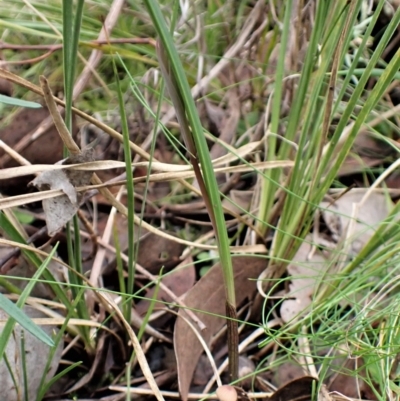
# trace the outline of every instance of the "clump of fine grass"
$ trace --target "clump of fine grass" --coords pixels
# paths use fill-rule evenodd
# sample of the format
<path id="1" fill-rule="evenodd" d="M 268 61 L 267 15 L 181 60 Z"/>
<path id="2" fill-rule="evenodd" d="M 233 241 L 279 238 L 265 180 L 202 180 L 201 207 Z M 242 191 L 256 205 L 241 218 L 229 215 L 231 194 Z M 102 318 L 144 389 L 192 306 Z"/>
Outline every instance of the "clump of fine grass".
<path id="1" fill-rule="evenodd" d="M 277 369 L 287 358 L 319 375 L 321 382 L 333 373 L 329 365 L 342 354 L 347 358 L 357 358 L 365 369 L 347 369 L 346 374 L 357 376 L 371 385 L 378 398 L 396 389 L 398 333 L 396 283 L 390 279 L 397 276 L 397 255 L 395 251 L 398 243 L 397 205 L 359 254 L 348 261 L 337 263 L 338 269 L 332 274 L 322 275 L 311 308 L 299 320 L 270 329 L 268 325 L 279 311 L 280 303 L 274 301 L 275 289 L 281 289 L 286 269 L 315 223 L 315 213 L 331 187 L 344 185 L 340 181 L 340 170 L 359 133 L 373 125 L 381 137 L 387 134 L 387 129 L 381 132 L 375 119 L 382 110 L 391 106 L 383 99 L 388 93 L 400 66 L 397 54 L 385 64 L 382 56 L 399 24 L 400 12 L 396 12 L 372 48 L 370 39 L 385 2 L 378 1 L 374 10 L 366 10 L 364 1 L 312 2 L 306 5 L 289 0 L 284 4 L 274 1 L 268 6 L 259 1 L 252 7 L 241 1 L 236 9 L 209 1 L 202 20 L 196 19 L 199 6 L 195 4 L 180 10 L 177 3 L 161 2 L 161 13 L 152 15 L 153 21 L 162 25 L 165 18 L 174 39 L 163 37 L 169 59 L 165 64 L 164 79 L 169 77 L 169 96 L 175 87 L 184 105 L 193 114 L 180 113 L 188 118 L 189 133 L 203 134 L 186 82 L 193 86 L 205 77 L 210 82 L 195 93 L 198 109 L 201 101 L 226 106 L 225 96 L 232 87 L 250 86 L 253 97 L 249 103 L 239 101 L 240 113 L 237 134 L 230 144 L 235 145 L 262 139 L 261 151 L 239 161 L 250 168 L 254 162 L 288 161 L 294 165 L 264 170 L 253 167 L 252 176 L 256 178 L 255 193 L 249 208 L 240 208 L 242 217 L 235 239 L 242 245 L 268 244 L 268 264 L 264 291 L 269 295 L 264 316 L 265 337 L 262 346 L 279 345 L 278 359 L 271 354 L 260 364 L 258 372 Z M 123 109 L 133 105 L 138 107 L 150 135 L 154 134 L 154 140 L 145 140 L 147 148 L 152 144 L 150 159 L 154 157 L 157 134 L 174 154 L 176 164 L 185 164 L 196 153 L 181 141 L 179 129 L 163 113 L 163 109 L 172 110 L 165 100 L 158 73 L 153 74 L 154 81 L 147 79 L 158 66 L 154 45 L 132 44 L 116 45 L 111 40 L 101 48 L 106 54 L 95 78 L 76 102 L 77 108 L 89 108 L 107 118 L 110 109 L 120 111 L 125 161 L 130 159 L 129 114 L 124 117 Z M 51 31 L 47 22 L 22 10 L 21 21 L 13 21 L 13 9 L 8 10 L 2 25 L 29 39 L 29 44 L 36 44 L 43 33 L 49 43 L 60 38 L 62 23 L 57 7 L 45 3 L 34 6 L 54 24 Z M 117 29 L 113 30 L 112 38 L 155 36 L 147 9 L 132 3 L 128 13 L 122 15 Z M 123 308 L 126 320 L 130 322 L 130 297 L 135 288 L 134 201 L 134 185 L 130 179 L 126 212 L 130 224 L 127 287 L 118 289 L 127 303 Z M 83 10 L 82 26 L 79 33 L 79 50 L 87 58 L 100 25 L 99 17 L 105 8 L 88 5 Z M 61 85 L 62 70 L 55 51 L 46 59 L 16 72 L 29 80 L 37 79 L 38 71 Z M 79 318 L 87 320 L 91 312 L 79 298 L 88 286 L 72 270 L 69 279 Z M 75 239 L 69 239 L 70 267 L 80 272 L 79 227 L 77 219 L 74 224 Z M 244 58 L 252 71 L 245 79 L 233 75 Z M 180 181 L 174 180 L 184 200 L 197 195 Z M 70 100 L 75 75 L 72 71 L 65 83 L 67 104 Z M 226 247 L 222 254 L 229 268 L 229 239 L 223 241 Z M 224 69 L 212 76 L 207 74 L 227 59 Z M 219 203 L 220 195 L 214 185 L 211 204 Z M 253 30 L 242 36 L 247 24 L 258 18 Z M 239 43 L 243 49 L 231 55 L 229 51 Z M 8 49 L 5 53 L 7 58 L 20 57 Z M 179 67 L 170 77 L 169 63 Z M 90 345 L 88 330 L 82 329 L 82 335 Z M 64 46 L 64 52 L 75 56 L 75 51 Z M 216 139 L 206 133 L 210 147 Z M 5 35 L 8 40 L 18 41 L 18 36 Z M 200 232 L 197 228 L 188 234 L 195 236 Z M 84 67 L 77 61 L 77 73 Z M 190 41 L 197 32 L 200 40 Z M 228 83 L 224 74 L 234 76 Z M 150 171 L 145 191 L 149 189 Z M 224 147 L 234 155 L 235 149 Z M 24 54 L 29 58 L 33 49 Z M 17 95 L 25 94 L 20 88 Z M 182 59 L 184 69 L 178 65 Z"/>

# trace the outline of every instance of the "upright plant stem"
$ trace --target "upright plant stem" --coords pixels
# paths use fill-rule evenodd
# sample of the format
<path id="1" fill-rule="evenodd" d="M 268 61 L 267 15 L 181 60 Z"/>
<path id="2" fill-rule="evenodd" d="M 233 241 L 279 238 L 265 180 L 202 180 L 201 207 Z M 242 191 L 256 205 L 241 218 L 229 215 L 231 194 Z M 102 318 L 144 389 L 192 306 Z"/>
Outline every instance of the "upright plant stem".
<path id="1" fill-rule="evenodd" d="M 63 62 L 64 84 L 65 110 L 65 124 L 69 133 L 72 134 L 73 127 L 72 124 L 72 103 L 73 89 L 75 76 L 79 37 L 83 12 L 84 0 L 79 0 L 76 2 L 75 13 L 74 12 L 74 2 L 69 0 L 63 0 L 62 5 L 63 27 Z M 74 237 L 72 240 L 71 229 L 71 225 L 69 222 L 66 227 L 67 245 L 70 266 L 74 268 L 78 273 L 82 273 L 81 241 L 79 227 L 79 219 L 75 215 L 73 219 Z M 82 280 L 70 270 L 69 275 L 70 282 L 74 284 L 71 288 L 74 298 L 78 297 L 78 290 L 76 285 L 83 285 Z M 87 319 L 88 315 L 87 308 L 83 298 L 78 304 L 78 312 L 81 317 Z M 83 328 L 83 335 L 87 341 L 89 337 L 89 332 L 87 328 Z M 68 156 L 68 151 L 64 147 L 64 157 Z"/>
<path id="2" fill-rule="evenodd" d="M 229 368 L 230 380 L 236 380 L 238 373 L 238 335 L 236 315 L 236 302 L 233 272 L 227 232 L 219 191 L 204 133 L 183 67 L 158 3 L 154 0 L 144 0 L 159 38 L 158 45 L 158 54 L 162 72 L 171 98 L 174 104 L 184 140 L 210 217 L 215 233 L 220 256 L 225 287 L 228 334 L 229 360 Z"/>

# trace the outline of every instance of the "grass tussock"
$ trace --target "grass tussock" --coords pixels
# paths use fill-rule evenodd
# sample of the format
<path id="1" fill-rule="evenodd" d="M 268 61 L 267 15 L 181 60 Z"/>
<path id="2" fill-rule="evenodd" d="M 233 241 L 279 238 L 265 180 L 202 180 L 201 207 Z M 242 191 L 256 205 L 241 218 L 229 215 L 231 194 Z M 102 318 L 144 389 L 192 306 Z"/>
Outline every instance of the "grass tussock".
<path id="1" fill-rule="evenodd" d="M 1 330 L 0 351 L 7 374 L 21 399 L 32 399 L 29 364 L 22 363 L 23 376 L 15 374 L 7 352 L 17 322 L 34 338 L 51 345 L 42 369 L 47 372 L 57 349 L 65 351 L 51 378 L 43 374 L 35 388 L 36 400 L 65 393 L 72 399 L 133 399 L 137 394 L 164 399 L 204 399 L 215 395 L 216 387 L 251 398 L 305 391 L 300 396 L 381 400 L 399 398 L 398 248 L 398 88 L 400 61 L 397 39 L 400 11 L 396 1 L 363 0 L 326 2 L 296 0 L 179 2 L 175 1 L 52 1 L 8 1 L 0 20 L 2 69 L 0 75 L 2 129 L 0 133 L 0 264 L 1 306 L 11 317 Z M 26 303 L 40 310 L 54 329 L 50 337 L 43 329 L 43 321 L 20 310 Z M 25 339 L 18 352 L 25 356 Z M 34 179 L 38 190 L 26 185 Z M 221 384 L 237 384 L 236 390 Z"/>

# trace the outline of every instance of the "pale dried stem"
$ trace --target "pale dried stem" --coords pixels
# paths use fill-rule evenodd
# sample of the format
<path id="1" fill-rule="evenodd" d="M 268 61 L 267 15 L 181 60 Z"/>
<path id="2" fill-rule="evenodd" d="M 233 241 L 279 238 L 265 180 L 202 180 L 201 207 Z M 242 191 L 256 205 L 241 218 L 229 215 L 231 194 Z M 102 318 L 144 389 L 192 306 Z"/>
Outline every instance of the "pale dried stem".
<path id="1" fill-rule="evenodd" d="M 301 330 L 302 334 L 298 339 L 299 348 L 300 352 L 299 358 L 300 364 L 306 372 L 305 373 L 310 375 L 318 379 L 319 377 L 318 373 L 312 354 L 307 333 L 307 327 L 303 326 Z"/>
<path id="2" fill-rule="evenodd" d="M 152 391 L 152 394 L 160 401 L 164 401 L 164 398 L 160 391 L 149 366 L 142 348 L 138 339 L 129 322 L 126 321 L 120 309 L 111 298 L 108 294 L 96 291 L 97 295 L 101 298 L 111 306 L 113 310 L 119 318 L 126 330 L 128 334 L 135 351 L 135 353 L 142 371 Z"/>
<path id="3" fill-rule="evenodd" d="M 121 392 L 125 394 L 131 394 L 132 396 L 139 395 L 153 395 L 152 391 L 148 389 L 135 387 L 131 387 L 119 386 L 109 386 L 109 390 Z M 207 393 L 189 393 L 186 397 L 190 400 L 211 399 L 215 399 L 217 398 L 215 394 L 211 395 Z M 248 395 L 249 399 L 268 399 L 272 394 L 272 392 L 266 393 L 253 393 L 249 392 Z M 181 395 L 177 392 L 167 391 L 160 391 L 160 393 L 166 397 L 171 398 L 175 398 L 179 400 L 181 399 Z"/>
<path id="4" fill-rule="evenodd" d="M 103 265 L 106 254 L 106 249 L 103 247 L 98 250 L 96 254 L 93 262 L 90 276 L 89 281 L 92 285 L 97 286 L 99 283 L 99 278 L 101 274 L 101 269 Z M 116 208 L 112 208 L 109 214 L 105 228 L 103 233 L 102 240 L 103 243 L 109 243 L 111 236 L 112 232 L 112 228 L 114 224 L 116 212 Z M 123 192 L 123 187 L 121 187 L 116 197 L 119 202 Z"/>
<path id="5" fill-rule="evenodd" d="M 23 165 L 28 166 L 32 164 L 17 152 L 0 139 L 0 148 L 2 148 L 5 152 L 6 153 L 21 165 Z"/>

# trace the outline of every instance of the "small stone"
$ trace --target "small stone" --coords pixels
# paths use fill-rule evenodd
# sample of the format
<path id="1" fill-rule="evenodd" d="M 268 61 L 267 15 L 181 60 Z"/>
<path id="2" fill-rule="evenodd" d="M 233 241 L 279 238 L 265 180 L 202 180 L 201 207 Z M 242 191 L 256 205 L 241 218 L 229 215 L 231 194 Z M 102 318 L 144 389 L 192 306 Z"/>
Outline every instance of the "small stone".
<path id="1" fill-rule="evenodd" d="M 232 386 L 228 385 L 224 385 L 222 386 L 221 386 L 216 390 L 216 394 L 219 400 L 222 401 L 237 401 L 238 397 L 236 389 Z"/>

